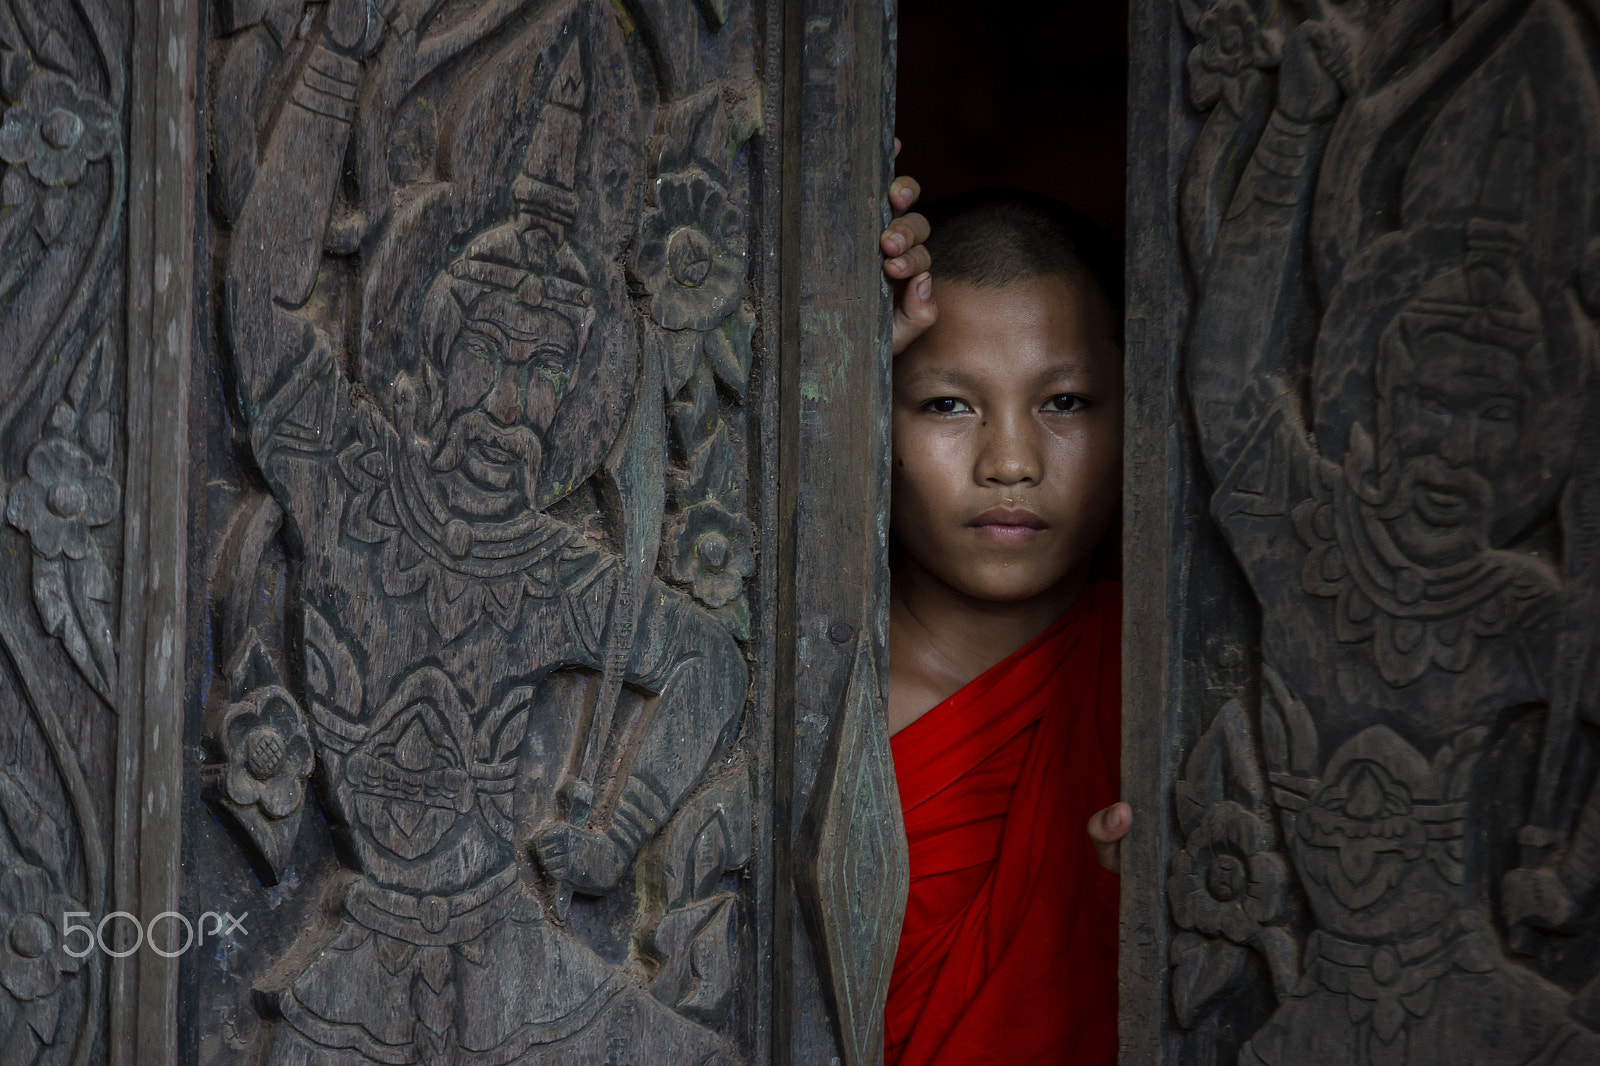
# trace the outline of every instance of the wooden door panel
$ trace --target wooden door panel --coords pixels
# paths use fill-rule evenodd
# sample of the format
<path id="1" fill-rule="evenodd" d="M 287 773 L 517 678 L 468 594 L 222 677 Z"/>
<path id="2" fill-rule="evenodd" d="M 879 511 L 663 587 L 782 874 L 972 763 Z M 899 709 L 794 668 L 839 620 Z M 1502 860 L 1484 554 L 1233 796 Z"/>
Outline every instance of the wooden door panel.
<path id="1" fill-rule="evenodd" d="M 0 331 L 1 640 L 0 881 L 0 1062 L 511 1063 L 873 1061 L 905 860 L 882 725 L 884 290 L 871 240 L 882 223 L 893 5 L 778 5 L 729 0 L 270 0 L 139 6 L 72 0 L 15 0 L 0 7 Z M 794 593 L 826 557 L 850 562 L 826 604 Z M 838 482 L 799 460 L 856 449 L 875 457 Z M 839 305 L 821 330 L 801 311 Z"/>
<path id="2" fill-rule="evenodd" d="M 1131 245 L 1130 370 L 1131 391 L 1127 779 L 1143 814 L 1124 904 L 1124 1029 L 1128 1062 L 1593 1062 L 1600 1052 L 1594 981 L 1595 665 L 1600 643 L 1595 554 L 1597 409 L 1593 286 L 1597 144 L 1593 8 L 1569 3 L 1278 5 L 1189 1 L 1137 6 Z"/>
<path id="3" fill-rule="evenodd" d="M 207 504 L 206 583 L 221 624 L 195 657 L 216 669 L 194 680 L 206 705 L 190 853 L 228 855 L 238 894 L 194 878 L 190 898 L 217 891 L 259 917 L 247 956 L 196 960 L 197 1015 L 229 1017 L 235 1034 L 210 1060 L 240 1061 L 236 1047 L 267 1048 L 264 1062 L 473 1061 L 743 1061 L 757 1050 L 752 867 L 754 790 L 760 767 L 746 703 L 756 540 L 750 486 L 752 330 L 749 138 L 761 127 L 749 6 L 482 3 L 455 7 L 400 3 L 372 18 L 362 5 L 278 24 L 240 12 L 212 50 L 214 357 L 236 420 L 226 453 L 216 452 Z M 221 832 L 223 824 L 253 862 L 257 889 Z M 745 42 L 706 50 L 700 35 Z"/>

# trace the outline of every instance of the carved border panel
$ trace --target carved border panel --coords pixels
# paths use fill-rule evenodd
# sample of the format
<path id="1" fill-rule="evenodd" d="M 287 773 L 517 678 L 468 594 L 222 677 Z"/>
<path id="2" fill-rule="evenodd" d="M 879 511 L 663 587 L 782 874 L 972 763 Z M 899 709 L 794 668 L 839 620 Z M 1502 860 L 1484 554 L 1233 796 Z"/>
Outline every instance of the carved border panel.
<path id="1" fill-rule="evenodd" d="M 192 32 L 184 5 L 154 6 L 137 21 L 122 3 L 45 1 L 0 4 L 0 302 L 0 589 L 0 816 L 0 951 L 0 1057 L 9 1063 L 127 1063 L 171 1044 L 177 968 L 141 946 L 149 918 L 176 906 L 183 599 L 184 451 L 190 320 L 190 200 L 194 143 L 188 123 L 156 126 L 155 114 L 187 115 L 193 100 Z"/>

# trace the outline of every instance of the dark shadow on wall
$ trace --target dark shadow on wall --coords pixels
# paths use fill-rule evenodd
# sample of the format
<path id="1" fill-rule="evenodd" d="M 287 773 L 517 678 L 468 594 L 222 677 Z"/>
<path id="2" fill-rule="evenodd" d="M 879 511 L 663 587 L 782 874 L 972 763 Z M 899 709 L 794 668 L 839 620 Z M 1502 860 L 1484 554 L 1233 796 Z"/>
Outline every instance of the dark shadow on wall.
<path id="1" fill-rule="evenodd" d="M 1126 106 L 1128 57 L 1126 0 L 1056 0 L 1052 3 L 1005 4 L 970 0 L 903 0 L 899 6 L 899 57 L 896 132 L 905 144 L 896 170 L 921 181 L 926 199 L 982 185 L 1014 185 L 1047 194 L 1078 208 L 1120 239 L 1125 219 Z"/>

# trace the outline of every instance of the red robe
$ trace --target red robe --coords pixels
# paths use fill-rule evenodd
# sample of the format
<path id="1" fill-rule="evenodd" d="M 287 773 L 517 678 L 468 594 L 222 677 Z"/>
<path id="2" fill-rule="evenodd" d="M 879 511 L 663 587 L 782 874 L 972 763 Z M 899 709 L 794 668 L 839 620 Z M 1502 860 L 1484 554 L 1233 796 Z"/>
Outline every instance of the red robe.
<path id="1" fill-rule="evenodd" d="M 886 1066 L 1073 1063 L 1112 1064 L 1117 1053 L 1118 878 L 1098 865 L 1085 829 L 1090 814 L 1117 801 L 1120 789 L 1120 585 L 1091 584 L 1076 603 L 1044 633 L 893 736 L 892 747 L 909 843 L 911 886 L 886 1009 Z"/>

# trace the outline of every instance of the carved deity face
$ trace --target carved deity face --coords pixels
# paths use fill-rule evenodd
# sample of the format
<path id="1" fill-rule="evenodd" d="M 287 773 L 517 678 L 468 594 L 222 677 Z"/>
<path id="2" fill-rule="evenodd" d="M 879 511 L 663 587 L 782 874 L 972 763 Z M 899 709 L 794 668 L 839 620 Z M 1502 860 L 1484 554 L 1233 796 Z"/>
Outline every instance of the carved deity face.
<path id="1" fill-rule="evenodd" d="M 490 293 L 475 301 L 463 326 L 448 349 L 443 374 L 445 429 L 432 462 L 452 511 L 479 519 L 509 518 L 534 506 L 547 433 L 561 402 L 569 390 L 586 332 L 555 308 L 529 305 L 504 294 Z"/>
<path id="2" fill-rule="evenodd" d="M 936 324 L 894 360 L 892 528 L 906 552 L 908 573 L 935 580 L 974 600 L 1017 602 L 1051 594 L 1083 582 L 1091 556 L 1115 514 L 1120 498 L 1123 357 L 1112 341 L 1100 302 L 1060 277 L 1038 277 L 993 288 L 934 281 L 940 313 Z"/>
<path id="3" fill-rule="evenodd" d="M 1378 411 L 1380 440 L 1398 478 L 1396 506 L 1406 505 L 1391 527 L 1413 560 L 1441 565 L 1486 548 L 1501 511 L 1520 498 L 1518 450 L 1522 439 L 1525 389 L 1520 377 L 1521 361 L 1508 350 L 1439 329 L 1425 335 L 1410 349 L 1409 374 L 1397 375 L 1382 396 Z"/>

